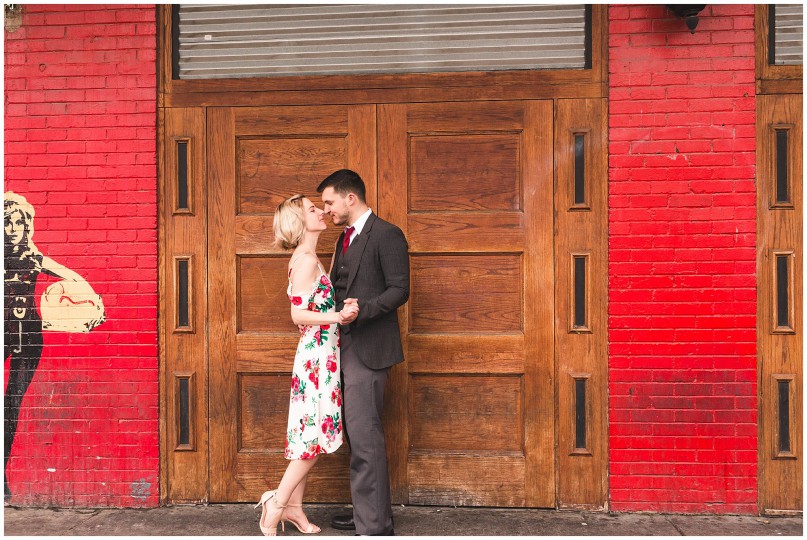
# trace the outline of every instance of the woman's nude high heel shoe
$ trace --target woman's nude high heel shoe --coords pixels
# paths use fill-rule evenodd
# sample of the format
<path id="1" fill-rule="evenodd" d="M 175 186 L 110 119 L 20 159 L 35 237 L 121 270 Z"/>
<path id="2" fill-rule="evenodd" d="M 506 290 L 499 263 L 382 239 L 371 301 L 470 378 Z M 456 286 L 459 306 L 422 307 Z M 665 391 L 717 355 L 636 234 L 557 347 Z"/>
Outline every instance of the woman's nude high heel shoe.
<path id="1" fill-rule="evenodd" d="M 281 517 L 281 523 L 288 521 L 294 525 L 300 533 L 305 534 L 316 534 L 321 532 L 320 528 L 309 521 L 308 525 L 305 530 L 301 527 L 300 523 L 297 522 L 288 516 L 287 516 L 285 510 Z M 288 504 L 287 507 L 298 507 L 302 508 L 302 505 L 296 505 Z"/>
<path id="2" fill-rule="evenodd" d="M 266 536 L 276 536 L 277 528 L 277 522 L 273 528 L 265 526 L 266 519 L 268 514 L 267 509 L 267 504 L 271 501 L 273 509 L 276 511 L 275 514 L 278 518 L 282 517 L 284 506 L 279 505 L 275 497 L 277 491 L 269 491 L 264 492 L 260 500 L 255 506 L 255 508 L 262 507 L 262 511 L 259 523 L 260 531 Z M 282 520 L 278 519 L 282 529 L 285 533 L 285 528 Z"/>

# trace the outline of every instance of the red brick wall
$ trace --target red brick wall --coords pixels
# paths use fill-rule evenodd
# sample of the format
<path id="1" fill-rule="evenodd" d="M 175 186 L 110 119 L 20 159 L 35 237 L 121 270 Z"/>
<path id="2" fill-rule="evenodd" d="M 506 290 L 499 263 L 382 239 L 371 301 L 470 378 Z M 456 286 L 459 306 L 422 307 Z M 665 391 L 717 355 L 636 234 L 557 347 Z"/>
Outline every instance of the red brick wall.
<path id="1" fill-rule="evenodd" d="M 80 274 L 104 300 L 107 321 L 87 334 L 45 332 L 41 360 L 22 404 L 19 425 L 7 471 L 14 504 L 73 506 L 154 506 L 158 504 L 158 424 L 156 176 L 156 29 L 154 6 L 53 5 L 23 5 L 22 27 L 14 33 L 5 32 L 5 188 L 25 197 L 36 210 L 34 242 L 42 254 Z M 40 277 L 36 297 L 55 279 Z M 6 381 L 11 364 L 6 359 Z"/>
<path id="2" fill-rule="evenodd" d="M 612 510 L 756 513 L 756 430 L 754 114 L 753 6 L 708 6 L 694 35 L 662 5 L 610 7 L 609 338 L 610 493 Z M 81 274 L 104 299 L 107 321 L 87 334 L 45 332 L 42 357 L 24 402 L 7 475 L 14 503 L 68 506 L 154 506 L 158 500 L 156 298 L 156 140 L 155 11 L 153 6 L 24 6 L 23 27 L 5 35 L 5 189 L 24 196 L 36 209 L 34 241 L 43 254 Z M 36 296 L 54 279 L 42 278 Z"/>
<path id="3" fill-rule="evenodd" d="M 757 509 L 757 412 L 756 383 L 754 22 L 753 5 L 708 5 L 694 35 L 661 4 L 610 7 L 609 216 L 609 335 L 610 507 L 616 511 L 755 513 Z"/>

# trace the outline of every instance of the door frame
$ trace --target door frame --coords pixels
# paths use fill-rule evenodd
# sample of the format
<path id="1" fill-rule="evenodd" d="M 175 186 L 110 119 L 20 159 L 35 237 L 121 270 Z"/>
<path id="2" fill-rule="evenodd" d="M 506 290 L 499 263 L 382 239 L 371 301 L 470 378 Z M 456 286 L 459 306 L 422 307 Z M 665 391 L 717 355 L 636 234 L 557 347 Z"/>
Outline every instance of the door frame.
<path id="1" fill-rule="evenodd" d="M 332 76 L 324 78 L 294 77 L 267 80 L 179 81 L 171 80 L 171 5 L 156 6 L 158 17 L 158 218 L 160 418 L 160 500 L 162 504 L 208 502 L 210 493 L 208 442 L 209 430 L 207 319 L 207 151 L 206 119 L 209 106 L 350 104 L 377 104 L 401 102 L 479 101 L 553 99 L 555 117 L 565 109 L 564 123 L 555 122 L 554 157 L 555 349 L 555 416 L 560 409 L 567 418 L 556 419 L 555 477 L 556 507 L 607 510 L 607 317 L 603 316 L 597 330 L 570 326 L 571 316 L 574 253 L 589 256 L 601 275 L 587 274 L 586 287 L 596 299 L 595 309 L 607 314 L 607 5 L 591 5 L 591 69 L 379 76 Z M 585 169 L 597 194 L 588 208 L 566 204 L 574 182 L 574 148 L 566 144 L 575 133 L 594 135 L 587 138 Z M 176 258 L 191 260 L 190 299 L 194 322 L 191 329 L 173 326 L 178 300 Z M 188 164 L 185 170 L 192 209 L 178 211 L 175 207 L 179 166 L 176 142 L 188 142 Z M 585 412 L 588 440 L 598 439 L 596 449 L 559 448 L 557 444 L 571 445 L 574 422 L 567 417 L 577 409 Z M 585 340 L 594 344 L 595 355 L 576 364 L 567 357 L 560 363 L 559 355 L 591 350 Z M 586 381 L 588 398 L 581 408 L 576 406 L 574 388 L 578 380 Z M 191 444 L 177 444 L 181 422 L 190 423 Z M 585 480 L 571 483 L 560 478 L 561 468 L 565 475 Z M 590 230 L 591 234 L 574 236 L 573 231 Z M 316 91 L 304 90 L 313 83 Z"/>
<path id="2" fill-rule="evenodd" d="M 171 4 L 157 5 L 158 73 L 158 107 L 256 106 L 261 105 L 372 104 L 406 102 L 472 101 L 574 98 L 607 98 L 608 86 L 608 5 L 588 5 L 590 24 L 590 69 L 524 70 L 506 71 L 352 75 L 298 76 L 234 79 L 184 80 L 173 79 L 172 35 L 173 25 Z"/>
<path id="3" fill-rule="evenodd" d="M 756 198 L 757 359 L 758 441 L 757 451 L 758 477 L 758 508 L 762 515 L 801 515 L 803 502 L 803 189 L 802 181 L 803 169 L 802 143 L 803 139 L 803 65 L 770 65 L 769 56 L 770 4 L 755 5 L 756 146 L 756 163 L 757 167 Z M 789 278 L 783 292 L 788 299 L 788 323 L 780 327 L 777 321 L 778 291 L 776 264 L 779 256 L 786 256 Z M 782 164 L 786 170 L 785 178 L 789 178 L 788 202 L 777 201 L 777 171 Z M 777 131 L 785 132 L 785 144 L 789 149 L 786 162 L 777 164 Z M 787 389 L 787 399 L 781 400 L 790 408 L 786 417 L 778 408 L 782 382 Z M 790 449 L 783 451 L 780 447 L 780 435 L 789 442 Z M 786 422 L 787 433 L 779 433 Z"/>

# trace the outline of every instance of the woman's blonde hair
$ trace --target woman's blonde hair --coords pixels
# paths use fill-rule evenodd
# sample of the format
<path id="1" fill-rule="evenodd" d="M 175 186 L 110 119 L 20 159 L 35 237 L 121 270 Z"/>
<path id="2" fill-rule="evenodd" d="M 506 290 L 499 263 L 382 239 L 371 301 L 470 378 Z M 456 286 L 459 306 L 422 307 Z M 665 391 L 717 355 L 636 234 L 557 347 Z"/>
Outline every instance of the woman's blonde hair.
<path id="1" fill-rule="evenodd" d="M 277 208 L 274 216 L 273 227 L 275 239 L 275 245 L 287 250 L 293 249 L 297 247 L 302 239 L 306 229 L 305 224 L 303 200 L 304 195 L 297 194 L 282 202 Z"/>

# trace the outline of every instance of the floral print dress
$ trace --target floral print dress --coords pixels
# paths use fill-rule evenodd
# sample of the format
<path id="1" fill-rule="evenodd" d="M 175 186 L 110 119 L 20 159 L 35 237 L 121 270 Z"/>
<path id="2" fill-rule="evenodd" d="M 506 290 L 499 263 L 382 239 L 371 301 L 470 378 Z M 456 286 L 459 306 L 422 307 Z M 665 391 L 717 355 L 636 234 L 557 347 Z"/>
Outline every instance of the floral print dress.
<path id="1" fill-rule="evenodd" d="M 285 455 L 286 459 L 310 459 L 322 453 L 332 453 L 341 446 L 343 440 L 342 409 L 342 391 L 340 365 L 339 332 L 337 324 L 322 325 L 299 325 L 301 335 L 295 355 L 292 378 Z M 293 307 L 304 310 L 326 313 L 335 311 L 334 291 L 329 278 L 319 264 L 320 278 L 313 283 L 311 292 L 293 293 L 289 270 L 289 284 L 287 293 Z"/>

